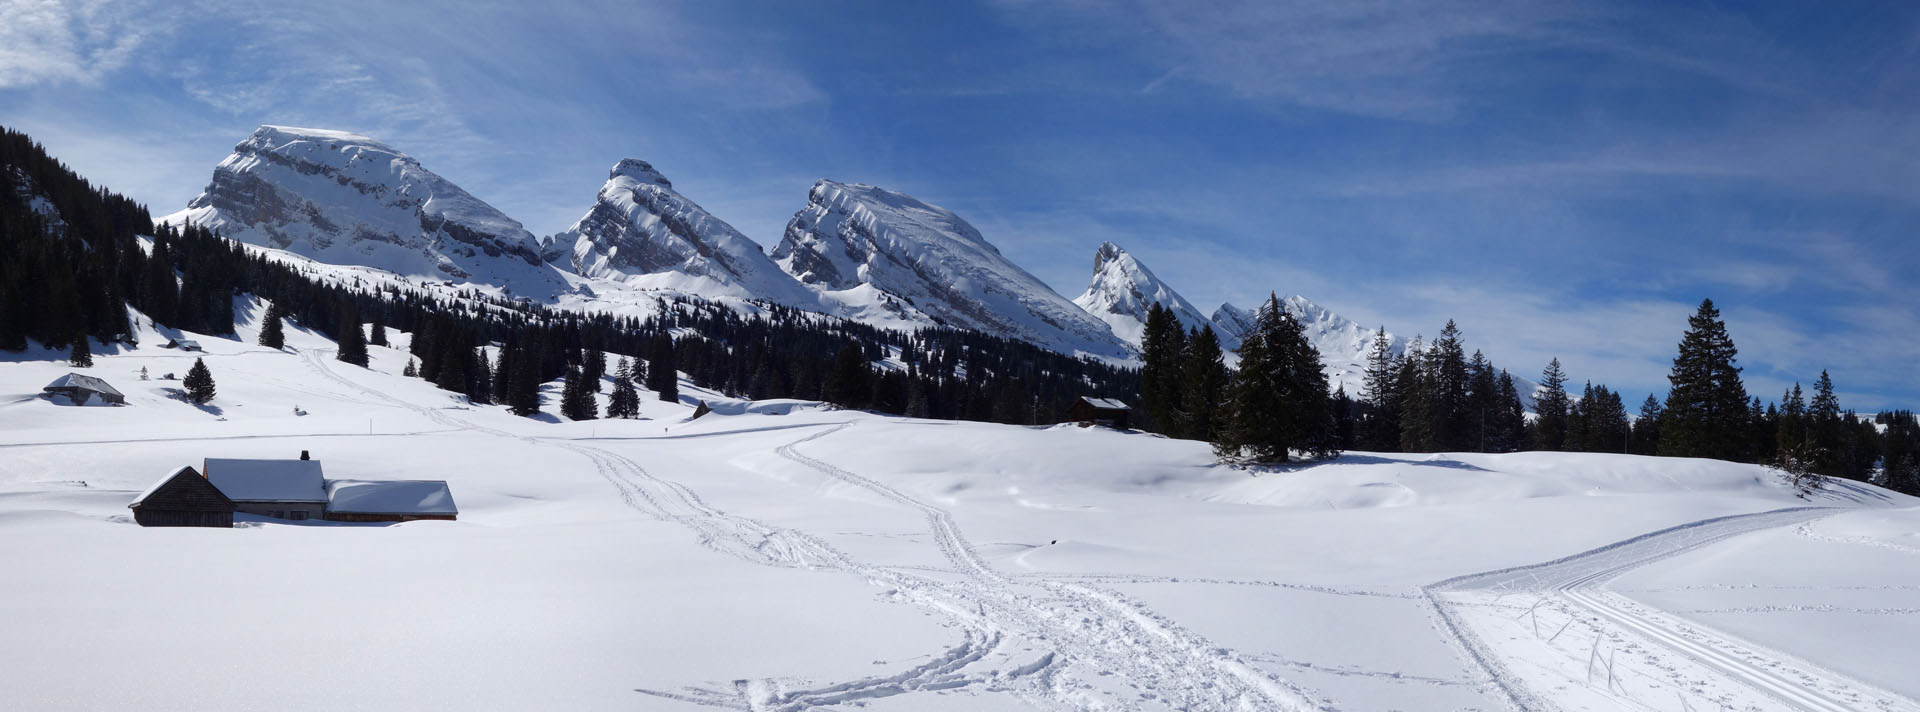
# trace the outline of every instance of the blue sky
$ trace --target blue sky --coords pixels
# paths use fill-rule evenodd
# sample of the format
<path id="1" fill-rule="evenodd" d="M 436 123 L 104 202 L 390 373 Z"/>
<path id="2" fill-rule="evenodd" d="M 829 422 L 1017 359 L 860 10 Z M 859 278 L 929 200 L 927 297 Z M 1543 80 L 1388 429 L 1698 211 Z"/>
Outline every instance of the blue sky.
<path id="1" fill-rule="evenodd" d="M 627 155 L 650 160 L 692 198 L 770 247 L 817 177 L 894 187 L 959 212 L 1016 261 L 1069 297 L 1084 289 L 1096 245 L 1116 240 L 1202 308 L 1297 292 L 1362 322 L 1430 336 L 1450 317 L 1499 364 L 1532 375 L 1556 355 L 1576 379 L 1607 383 L 1638 399 L 1660 391 L 1686 317 L 1703 296 L 1722 306 L 1754 392 L 1767 399 L 1830 368 L 1847 407 L 1920 406 L 1919 200 L 1920 5 L 1902 2 L 1434 2 L 1429 0 L 899 3 L 345 3 L 266 9 L 244 2 L 0 2 L 0 122 L 29 132 L 86 175 L 167 213 L 185 205 L 233 144 L 262 122 L 355 130 L 383 139 L 546 235 L 582 215 L 611 164 Z"/>

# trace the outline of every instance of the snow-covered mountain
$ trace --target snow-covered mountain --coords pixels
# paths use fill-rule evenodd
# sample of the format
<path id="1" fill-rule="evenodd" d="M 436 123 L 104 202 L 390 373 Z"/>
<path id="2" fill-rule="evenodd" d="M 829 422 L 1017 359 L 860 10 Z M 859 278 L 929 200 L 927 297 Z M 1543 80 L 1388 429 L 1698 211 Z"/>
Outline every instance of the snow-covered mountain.
<path id="1" fill-rule="evenodd" d="M 421 165 L 418 161 L 374 139 L 348 132 L 264 125 L 235 147 L 233 153 L 215 167 L 210 184 L 183 211 L 161 218 L 163 222 L 201 224 L 239 242 L 284 250 L 329 264 L 366 266 L 413 277 L 499 286 L 512 293 L 543 298 L 565 288 L 567 281 L 541 259 L 539 241 L 518 222 Z"/>
<path id="2" fill-rule="evenodd" d="M 1137 346 L 1142 342 L 1147 314 L 1151 306 L 1157 303 L 1172 309 L 1182 327 L 1197 328 L 1210 323 L 1194 306 L 1151 272 L 1143 263 L 1111 241 L 1100 244 L 1095 254 L 1093 277 L 1086 291 L 1073 300 L 1075 304 L 1107 324 L 1117 337 Z"/>
<path id="3" fill-rule="evenodd" d="M 1006 258 L 972 226 L 953 213 L 904 194 L 871 186 L 822 180 L 811 188 L 807 206 L 793 217 L 772 256 L 783 269 L 839 305 L 847 317 L 871 321 L 896 320 L 965 328 L 1022 340 L 1067 353 L 1081 352 L 1112 357 L 1130 356 L 1134 349 L 1114 336 L 1112 329 Z"/>
<path id="4" fill-rule="evenodd" d="M 569 229 L 550 240 L 550 259 L 586 278 L 612 280 L 644 289 L 668 289 L 702 296 L 765 300 L 802 308 L 820 309 L 819 297 L 773 263 L 758 244 L 674 189 L 670 181 L 644 161 L 628 158 L 614 165 L 592 208 Z"/>
<path id="5" fill-rule="evenodd" d="M 1362 392 L 1367 361 L 1375 335 L 1375 331 L 1334 313 L 1302 296 L 1294 295 L 1281 300 L 1282 307 L 1300 321 L 1310 342 L 1319 350 L 1331 386 L 1344 388 L 1349 395 L 1357 395 Z M 1253 327 L 1257 314 L 1255 310 L 1241 308 L 1229 303 L 1223 305 L 1213 313 L 1212 321 L 1224 342 L 1238 343 Z M 1406 339 L 1388 332 L 1391 351 L 1396 354 L 1403 353 L 1407 344 Z"/>

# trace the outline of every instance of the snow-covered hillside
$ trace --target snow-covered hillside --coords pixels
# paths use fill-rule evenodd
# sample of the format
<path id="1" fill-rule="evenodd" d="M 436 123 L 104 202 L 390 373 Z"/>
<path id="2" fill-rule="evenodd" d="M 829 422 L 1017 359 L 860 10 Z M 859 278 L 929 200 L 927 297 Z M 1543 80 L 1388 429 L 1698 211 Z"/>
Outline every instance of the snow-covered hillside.
<path id="1" fill-rule="evenodd" d="M 127 407 L 60 407 L 33 394 L 70 368 L 34 351 L 0 365 L 0 613 L 0 698 L 22 709 L 279 709 L 296 689 L 301 705 L 321 708 L 898 710 L 1917 709 L 1920 620 L 1911 603 L 1920 501 L 1853 484 L 1802 501 L 1765 468 L 1709 461 L 1566 453 L 1397 455 L 1350 453 L 1331 463 L 1252 471 L 1215 465 L 1205 443 L 1070 426 L 1024 427 L 883 417 L 794 401 L 750 403 L 683 386 L 680 403 L 645 399 L 640 421 L 522 419 L 404 377 L 406 333 L 371 351 L 371 369 L 335 362 L 330 342 L 290 323 L 284 351 L 252 346 L 264 304 L 242 299 L 238 339 L 156 332 L 143 320 L 138 349 L 99 345 L 95 374 L 127 393 Z M 291 457 L 307 449 L 334 479 L 446 479 L 460 520 L 380 525 L 277 521 L 242 515 L 237 529 L 144 529 L 129 522 L 127 502 L 173 468 L 214 457 Z M 139 381 L 138 372 L 181 373 L 204 357 L 219 393 L 205 408 L 177 399 L 178 381 Z M 159 348 L 169 335 L 199 338 L 204 356 Z M 689 420 L 695 398 L 718 404 L 714 414 Z"/>
<path id="2" fill-rule="evenodd" d="M 1136 346 L 1140 345 L 1144 336 L 1146 318 L 1150 307 L 1156 303 L 1172 310 L 1183 328 L 1196 329 L 1210 323 L 1194 306 L 1151 272 L 1143 263 L 1111 241 L 1101 244 L 1095 253 L 1093 275 L 1086 292 L 1073 300 L 1075 304 L 1107 324 L 1116 336 Z M 1239 340 L 1235 339 L 1225 347 L 1231 349 Z"/>
<path id="3" fill-rule="evenodd" d="M 1026 341 L 1064 352 L 1123 358 L 1133 352 L 1103 323 L 1003 256 L 976 229 L 952 212 L 901 193 L 870 186 L 821 180 L 809 191 L 808 205 L 794 216 L 771 256 L 783 269 L 845 307 L 849 316 L 872 318 L 889 314 L 902 321 L 964 328 Z"/>
<path id="4" fill-rule="evenodd" d="M 284 250 L 330 264 L 372 267 L 405 276 L 498 286 L 512 293 L 544 299 L 566 287 L 566 280 L 540 258 L 540 243 L 521 224 L 422 166 L 418 161 L 374 139 L 348 132 L 264 125 L 236 146 L 233 153 L 215 167 L 210 184 L 183 211 L 159 219 L 165 223 L 202 225 L 240 242 Z"/>
<path id="5" fill-rule="evenodd" d="M 627 286 L 643 289 L 664 289 L 710 298 L 760 299 L 816 311 L 821 310 L 820 298 L 774 264 L 759 245 L 675 190 L 667 179 L 646 162 L 625 158 L 613 167 L 592 208 L 567 231 L 555 236 L 551 243 L 567 268 L 584 277 L 617 281 Z"/>

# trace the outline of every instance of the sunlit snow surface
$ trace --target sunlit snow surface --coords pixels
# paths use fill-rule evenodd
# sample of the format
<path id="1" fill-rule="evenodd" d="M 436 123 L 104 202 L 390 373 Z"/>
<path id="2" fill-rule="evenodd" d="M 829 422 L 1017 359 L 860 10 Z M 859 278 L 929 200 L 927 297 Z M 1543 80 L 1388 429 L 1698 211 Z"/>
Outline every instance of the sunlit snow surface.
<path id="1" fill-rule="evenodd" d="M 262 305 L 245 301 L 239 341 L 199 335 L 219 396 L 202 409 L 170 395 L 192 360 L 146 328 L 135 351 L 96 346 L 95 374 L 127 394 L 125 408 L 62 408 L 33 395 L 68 367 L 40 353 L 0 360 L 0 670 L 0 700 L 16 709 L 798 709 L 833 706 L 883 710 L 1078 709 L 1832 709 L 1912 709 L 1920 627 L 1916 501 L 1860 485 L 1800 501 L 1761 468 L 1712 462 L 1601 455 L 1346 455 L 1334 463 L 1255 472 L 1215 466 L 1205 444 L 1100 430 L 919 421 L 836 410 L 803 401 L 741 402 L 682 385 L 682 404 L 646 400 L 641 421 L 521 419 L 397 375 L 407 362 L 402 333 L 364 369 L 333 361 L 329 342 L 291 324 L 284 353 L 251 346 Z M 241 516 L 237 529 L 145 529 L 132 524 L 125 504 L 172 469 L 210 457 L 293 458 L 308 449 L 332 478 L 447 480 L 460 520 L 390 525 L 291 523 Z M 698 398 L 718 403 L 714 414 L 687 421 Z"/>

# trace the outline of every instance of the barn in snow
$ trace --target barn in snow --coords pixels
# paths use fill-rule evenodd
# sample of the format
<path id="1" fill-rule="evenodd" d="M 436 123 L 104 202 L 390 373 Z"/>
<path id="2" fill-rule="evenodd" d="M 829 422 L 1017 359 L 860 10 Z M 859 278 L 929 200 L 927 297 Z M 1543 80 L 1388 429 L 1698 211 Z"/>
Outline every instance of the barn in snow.
<path id="1" fill-rule="evenodd" d="M 75 373 L 68 373 L 43 388 L 43 392 L 56 403 L 78 405 L 125 404 L 125 399 L 123 394 L 103 380 L 92 376 Z"/>
<path id="2" fill-rule="evenodd" d="M 326 513 L 327 495 L 320 462 L 307 458 L 304 451 L 299 460 L 243 459 L 207 459 L 203 462 L 206 479 L 233 501 L 238 512 L 292 520 L 322 519 Z"/>
<path id="3" fill-rule="evenodd" d="M 151 527 L 232 527 L 236 504 L 190 466 L 182 466 L 135 498 L 129 505 L 138 524 Z"/>
<path id="4" fill-rule="evenodd" d="M 355 522 L 399 522 L 419 520 L 455 520 L 458 512 L 446 482 L 418 480 L 388 481 L 328 480 L 326 486 L 328 501 L 325 515 L 328 520 Z"/>

